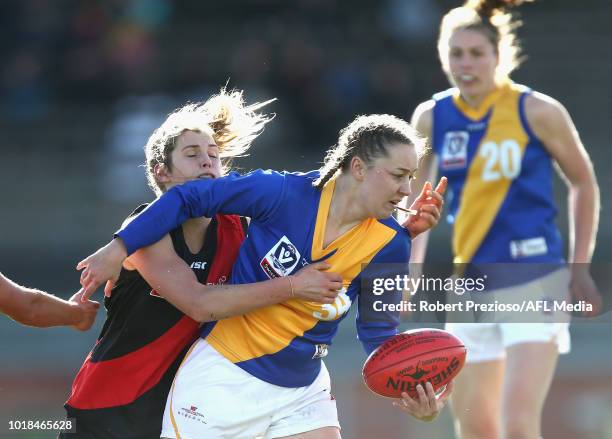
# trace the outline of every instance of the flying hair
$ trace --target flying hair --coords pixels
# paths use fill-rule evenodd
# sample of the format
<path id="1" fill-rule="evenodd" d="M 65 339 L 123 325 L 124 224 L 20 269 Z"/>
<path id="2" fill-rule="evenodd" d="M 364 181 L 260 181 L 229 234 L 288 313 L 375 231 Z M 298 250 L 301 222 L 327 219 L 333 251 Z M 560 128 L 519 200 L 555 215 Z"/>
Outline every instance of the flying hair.
<path id="1" fill-rule="evenodd" d="M 232 158 L 246 155 L 252 143 L 256 139 L 273 116 L 260 113 L 260 109 L 276 99 L 246 105 L 242 91 L 236 90 L 228 91 L 223 87 L 219 93 L 214 95 L 204 102 L 188 103 L 173 111 L 163 123 L 152 133 L 145 146 L 146 172 L 149 185 L 158 196 L 166 189 L 156 180 L 154 170 L 157 165 L 161 164 L 172 167 L 171 155 L 176 145 L 177 138 L 185 131 L 192 131 L 210 134 L 218 145 L 220 157 L 223 162 L 223 174 L 229 170 Z"/>
<path id="2" fill-rule="evenodd" d="M 443 17 L 438 42 L 438 52 L 444 71 L 449 72 L 448 58 L 449 52 L 449 41 L 453 33 L 457 30 L 472 30 L 480 32 L 490 41 L 499 57 L 499 63 L 497 69 L 497 75 L 501 78 L 506 77 L 520 65 L 523 60 L 516 35 L 516 30 L 522 23 L 512 15 L 512 10 L 522 4 L 534 0 L 468 0 L 463 6 L 452 9 Z"/>

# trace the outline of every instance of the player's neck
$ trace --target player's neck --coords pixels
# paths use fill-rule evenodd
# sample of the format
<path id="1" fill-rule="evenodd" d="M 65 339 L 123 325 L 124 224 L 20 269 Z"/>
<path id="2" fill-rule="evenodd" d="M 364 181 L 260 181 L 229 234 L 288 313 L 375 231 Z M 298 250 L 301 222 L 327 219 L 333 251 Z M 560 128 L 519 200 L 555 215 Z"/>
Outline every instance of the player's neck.
<path id="1" fill-rule="evenodd" d="M 204 244 L 204 238 L 208 227 L 211 221 L 211 218 L 202 217 L 190 219 L 183 223 L 182 227 L 186 245 L 193 254 L 196 254 L 200 252 Z"/>
<path id="2" fill-rule="evenodd" d="M 327 219 L 325 237 L 325 245 L 327 245 L 363 221 L 368 216 L 359 209 L 359 203 L 355 203 L 356 195 L 356 189 L 348 180 L 346 176 L 341 175 L 337 178 Z"/>
<path id="3" fill-rule="evenodd" d="M 461 93 L 461 99 L 470 107 L 474 109 L 479 109 L 485 100 L 494 93 L 502 87 L 505 81 L 496 79 L 494 83 L 487 89 L 481 93 L 469 95 L 471 94 Z"/>

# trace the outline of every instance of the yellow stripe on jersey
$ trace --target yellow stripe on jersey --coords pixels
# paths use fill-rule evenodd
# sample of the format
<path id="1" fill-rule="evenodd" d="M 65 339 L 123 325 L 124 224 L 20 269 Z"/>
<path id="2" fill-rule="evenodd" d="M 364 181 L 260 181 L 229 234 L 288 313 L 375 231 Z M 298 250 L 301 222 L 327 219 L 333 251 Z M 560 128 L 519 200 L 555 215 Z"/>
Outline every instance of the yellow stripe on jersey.
<path id="1" fill-rule="evenodd" d="M 322 191 L 313 239 L 311 254 L 313 260 L 318 260 L 336 250 L 336 253 L 325 260 L 333 266 L 329 271 L 341 273 L 344 287 L 348 287 L 352 281 L 359 273 L 363 265 L 369 263 L 376 253 L 395 237 L 396 232 L 375 219 L 367 219 L 342 235 L 325 247 L 324 238 L 331 201 L 335 186 L 335 179 L 328 182 Z"/>
<path id="2" fill-rule="evenodd" d="M 471 115 L 483 117 L 492 104 L 493 108 L 486 132 L 481 141 L 468 171 L 454 225 L 453 250 L 455 263 L 466 263 L 470 262 L 486 236 L 507 194 L 513 179 L 519 175 L 523 155 L 529 139 L 521 123 L 519 109 L 519 100 L 523 87 L 510 83 L 501 86 L 486 99 L 489 106 L 472 111 Z M 457 105 L 463 111 L 465 105 Z"/>
<path id="3" fill-rule="evenodd" d="M 335 320 L 348 311 L 351 303 L 348 295 L 341 293 L 333 304 L 323 304 L 298 300 L 293 300 L 252 311 L 244 315 L 232 317 L 217 322 L 207 338 L 208 343 L 229 360 L 235 363 L 278 352 L 288 346 L 295 337 L 301 336 L 322 320 Z M 324 248 L 323 239 L 336 180 L 331 180 L 323 188 L 319 204 L 312 246 L 311 260 L 320 259 L 335 250 L 334 254 L 325 260 L 331 265 L 330 271 L 340 274 L 343 280 L 343 285 L 346 289 L 361 270 L 364 264 L 368 264 L 378 252 L 394 238 L 396 231 L 373 219 L 367 219 L 340 237 Z"/>
<path id="4" fill-rule="evenodd" d="M 475 108 L 470 106 L 461 98 L 459 89 L 455 87 L 453 95 L 453 102 L 465 116 L 475 121 L 482 119 L 493 105 L 507 92 L 510 82 L 504 82 L 484 99 L 479 106 Z"/>

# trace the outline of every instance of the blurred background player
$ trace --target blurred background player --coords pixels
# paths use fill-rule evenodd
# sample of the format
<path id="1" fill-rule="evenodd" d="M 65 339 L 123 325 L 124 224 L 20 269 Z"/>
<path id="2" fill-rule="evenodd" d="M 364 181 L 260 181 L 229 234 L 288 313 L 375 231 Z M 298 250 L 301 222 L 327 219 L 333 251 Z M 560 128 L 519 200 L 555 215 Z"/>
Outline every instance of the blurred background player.
<path id="1" fill-rule="evenodd" d="M 318 268 L 327 264 L 320 264 L 301 271 L 290 280 L 277 279 L 255 285 L 225 286 L 240 245 L 244 238 L 243 218 L 232 215 L 216 215 L 209 217 L 193 218 L 173 230 L 154 246 L 140 250 L 125 261 L 112 291 L 107 288 L 105 301 L 107 318 L 98 341 L 75 378 L 71 395 L 65 406 L 69 418 L 76 419 L 76 433 L 63 433 L 61 437 L 87 438 L 148 439 L 159 438 L 165 401 L 176 370 L 186 350 L 196 337 L 201 322 L 223 317 L 296 297 L 314 301 L 322 300 L 325 294 L 333 301 L 340 287 L 339 276 L 320 272 Z M 151 188 L 159 195 L 177 184 L 196 179 L 215 179 L 223 174 L 228 159 L 247 150 L 269 119 L 256 111 L 261 105 L 245 106 L 241 92 L 222 92 L 203 103 L 185 105 L 173 113 L 151 136 L 145 147 L 146 171 Z M 89 295 L 97 287 L 87 268 L 84 275 L 85 295 Z M 171 273 L 169 283 L 159 279 L 161 273 Z M 144 204 L 134 214 L 144 209 Z"/>
<path id="2" fill-rule="evenodd" d="M 37 327 L 70 326 L 81 331 L 87 331 L 94 322 L 100 304 L 91 300 L 81 301 L 82 290 L 73 295 L 68 301 L 39 290 L 22 286 L 12 281 L 0 273 L 0 311 L 16 321 L 24 325 Z"/>
<path id="3" fill-rule="evenodd" d="M 518 24 L 507 10 L 522 0 L 471 0 L 447 13 L 441 22 L 438 50 L 443 69 L 454 88 L 437 94 L 416 108 L 412 121 L 418 131 L 429 138 L 434 153 L 423 161 L 421 179 L 433 179 L 438 170 L 448 176 L 453 197 L 449 209 L 449 218 L 453 218 L 453 250 L 455 263 L 521 262 L 562 264 L 563 259 L 560 235 L 556 227 L 552 183 L 554 163 L 558 168 L 568 186 L 570 270 L 544 271 L 535 279 L 527 279 L 511 293 L 534 297 L 539 290 L 553 294 L 552 289 L 570 290 L 572 299 L 590 301 L 597 310 L 602 303 L 589 271 L 598 224 L 599 192 L 591 161 L 565 108 L 552 98 L 512 82 L 508 76 L 519 64 L 515 30 Z M 458 378 L 451 401 L 458 434 L 463 439 L 488 438 L 540 438 L 542 408 L 554 373 L 558 355 L 569 351 L 568 323 L 520 324 L 447 324 L 447 328 L 460 337 L 468 348 L 467 364 Z M 412 262 L 423 262 L 428 236 L 422 236 L 414 245 Z M 512 274 L 521 277 L 518 268 Z"/>
<path id="4" fill-rule="evenodd" d="M 331 394 L 329 373 L 322 361 L 340 322 L 347 314 L 353 302 L 358 301 L 357 333 L 368 354 L 389 337 L 397 333 L 398 317 L 393 315 L 374 315 L 371 294 L 362 289 L 362 276 L 367 270 L 388 269 L 388 263 L 406 264 L 409 258 L 411 238 L 434 226 L 439 220 L 442 197 L 427 184 L 411 207 L 417 211 L 402 227 L 390 216 L 402 199 L 410 193 L 410 183 L 416 171 L 421 144 L 413 129 L 403 120 L 387 115 L 360 116 L 341 132 L 337 145 L 329 149 L 323 169 L 307 173 L 280 173 L 260 170 L 244 175 L 233 173 L 224 178 L 186 183 L 167 192 L 119 232 L 117 239 L 85 260 L 97 271 L 115 265 L 134 250 L 150 244 L 192 216 L 237 213 L 251 218 L 248 236 L 240 251 L 232 276 L 232 283 L 253 282 L 290 276 L 297 268 L 324 259 L 334 272 L 341 274 L 343 288 L 333 304 L 318 304 L 301 300 L 292 300 L 219 321 L 203 329 L 200 339 L 192 347 L 178 371 L 167 402 L 162 433 L 163 437 L 234 438 L 270 437 L 339 438 L 340 434 L 335 398 Z M 404 395 L 403 408 L 417 418 L 431 420 L 442 410 L 449 391 L 437 399 L 430 384 L 418 387 L 418 401 Z M 443 192 L 443 182 L 436 190 Z"/>

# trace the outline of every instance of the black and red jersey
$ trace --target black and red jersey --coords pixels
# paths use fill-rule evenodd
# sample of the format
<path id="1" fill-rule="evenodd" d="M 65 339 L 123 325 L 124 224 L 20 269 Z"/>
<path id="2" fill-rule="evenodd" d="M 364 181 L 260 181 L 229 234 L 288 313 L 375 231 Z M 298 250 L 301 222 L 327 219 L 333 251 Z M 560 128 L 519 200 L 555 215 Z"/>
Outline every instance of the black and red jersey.
<path id="1" fill-rule="evenodd" d="M 159 438 L 166 399 L 176 371 L 186 351 L 198 335 L 199 324 L 178 310 L 155 292 L 137 272 L 123 269 L 110 297 L 105 299 L 107 317 L 99 338 L 75 378 L 70 396 L 65 405 L 68 417 L 76 419 L 76 433 L 61 433 L 60 438 L 140 439 Z M 175 251 L 194 271 L 199 281 L 208 284 L 227 283 L 240 246 L 245 236 L 244 225 L 240 217 L 231 215 L 217 215 L 208 226 L 202 250 L 197 254 L 192 254 L 186 244 L 181 226 L 170 233 Z"/>

